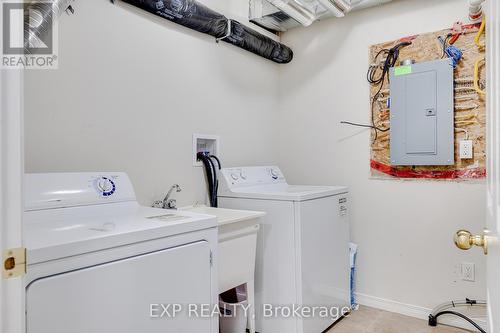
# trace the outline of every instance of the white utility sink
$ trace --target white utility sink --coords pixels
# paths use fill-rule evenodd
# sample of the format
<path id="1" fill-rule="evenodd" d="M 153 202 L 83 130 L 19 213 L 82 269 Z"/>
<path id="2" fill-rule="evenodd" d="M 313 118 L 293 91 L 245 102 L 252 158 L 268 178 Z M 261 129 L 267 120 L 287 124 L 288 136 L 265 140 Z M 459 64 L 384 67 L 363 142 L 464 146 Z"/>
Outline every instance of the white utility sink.
<path id="1" fill-rule="evenodd" d="M 219 226 L 258 219 L 267 213 L 258 211 L 238 210 L 221 208 L 217 208 L 204 206 L 193 206 L 191 207 L 180 208 L 183 210 L 209 215 L 216 216 L 218 221 Z"/>
<path id="2" fill-rule="evenodd" d="M 267 214 L 264 212 L 228 209 L 203 206 L 190 207 L 182 208 L 182 210 L 215 216 L 218 222 L 218 233 L 219 237 L 217 262 L 218 268 L 218 280 L 219 294 L 242 285 L 246 285 L 247 297 L 248 304 L 251 305 L 248 315 L 249 317 L 248 327 L 250 333 L 255 333 L 255 324 L 254 313 L 255 307 L 254 298 L 255 262 L 256 256 L 257 238 L 260 227 L 258 223 L 258 219 Z"/>

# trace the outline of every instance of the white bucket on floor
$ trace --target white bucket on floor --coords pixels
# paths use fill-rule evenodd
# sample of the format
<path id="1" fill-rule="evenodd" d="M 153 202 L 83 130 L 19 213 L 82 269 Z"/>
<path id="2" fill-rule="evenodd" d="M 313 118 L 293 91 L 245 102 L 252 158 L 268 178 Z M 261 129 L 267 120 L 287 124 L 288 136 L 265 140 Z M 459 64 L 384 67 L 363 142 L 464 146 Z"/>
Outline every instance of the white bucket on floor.
<path id="1" fill-rule="evenodd" d="M 246 309 L 248 309 L 248 303 L 246 300 L 238 303 L 227 303 L 219 300 L 219 306 L 221 314 L 220 319 L 220 333 L 245 333 L 247 325 Z"/>

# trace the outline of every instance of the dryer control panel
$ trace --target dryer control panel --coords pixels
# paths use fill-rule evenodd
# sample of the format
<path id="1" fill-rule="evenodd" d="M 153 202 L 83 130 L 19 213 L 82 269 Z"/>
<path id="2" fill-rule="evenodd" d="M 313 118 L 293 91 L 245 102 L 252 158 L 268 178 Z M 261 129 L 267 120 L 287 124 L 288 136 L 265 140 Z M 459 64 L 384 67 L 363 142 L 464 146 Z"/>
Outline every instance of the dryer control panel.
<path id="1" fill-rule="evenodd" d="M 224 185 L 228 188 L 234 188 L 252 186 L 270 184 L 277 184 L 282 183 L 286 184 L 286 179 L 278 166 L 260 166 L 258 167 L 249 167 L 227 168 L 223 168 L 220 172 L 222 176 Z"/>
<path id="2" fill-rule="evenodd" d="M 127 174 L 120 172 L 105 172 L 101 173 L 47 173 L 25 174 L 25 210 L 36 210 L 79 206 L 99 204 L 113 202 L 136 201 L 136 199 L 133 187 Z"/>

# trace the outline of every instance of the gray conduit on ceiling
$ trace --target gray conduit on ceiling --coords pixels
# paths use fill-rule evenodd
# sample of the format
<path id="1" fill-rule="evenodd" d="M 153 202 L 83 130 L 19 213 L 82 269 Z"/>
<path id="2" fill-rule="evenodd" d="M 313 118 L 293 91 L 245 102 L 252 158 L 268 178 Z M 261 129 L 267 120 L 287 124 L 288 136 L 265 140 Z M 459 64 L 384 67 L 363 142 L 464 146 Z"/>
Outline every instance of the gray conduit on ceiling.
<path id="1" fill-rule="evenodd" d="M 28 3 L 27 5 L 24 18 L 25 22 L 24 33 L 27 38 L 25 38 L 24 46 L 25 54 L 31 54 L 30 45 L 35 45 L 41 40 L 43 40 L 43 36 L 51 32 L 53 19 L 54 20 L 58 19 L 62 13 L 69 10 L 69 11 L 73 12 L 71 5 L 72 0 L 55 0 L 51 3 L 36 2 Z"/>
<path id="2" fill-rule="evenodd" d="M 293 52 L 289 47 L 273 40 L 251 29 L 237 21 L 229 19 L 194 0 L 122 0 L 125 2 L 168 20 L 183 26 L 215 37 L 217 41 L 223 41 L 241 48 L 277 63 L 289 63 L 293 57 Z"/>

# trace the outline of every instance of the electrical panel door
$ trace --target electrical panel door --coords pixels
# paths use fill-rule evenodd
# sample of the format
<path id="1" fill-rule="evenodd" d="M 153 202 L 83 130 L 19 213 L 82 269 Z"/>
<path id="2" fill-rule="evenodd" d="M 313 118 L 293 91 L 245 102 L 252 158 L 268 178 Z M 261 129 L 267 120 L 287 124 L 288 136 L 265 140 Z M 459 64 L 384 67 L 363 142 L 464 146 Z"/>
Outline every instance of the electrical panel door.
<path id="1" fill-rule="evenodd" d="M 406 154 L 430 154 L 435 155 L 437 152 L 436 146 L 437 132 L 437 118 L 436 87 L 437 81 L 435 72 L 431 71 L 413 75 L 409 75 L 406 79 L 406 90 L 410 92 L 406 94 L 407 101 L 406 105 L 407 109 L 406 116 L 406 133 L 405 137 L 406 145 Z M 420 93 L 412 93 L 416 91 Z"/>
<path id="2" fill-rule="evenodd" d="M 390 144 L 392 165 L 454 165 L 454 104 L 453 81 L 453 67 L 450 59 L 441 60 L 391 68 L 390 73 L 390 91 L 391 95 L 390 104 L 391 121 Z"/>

